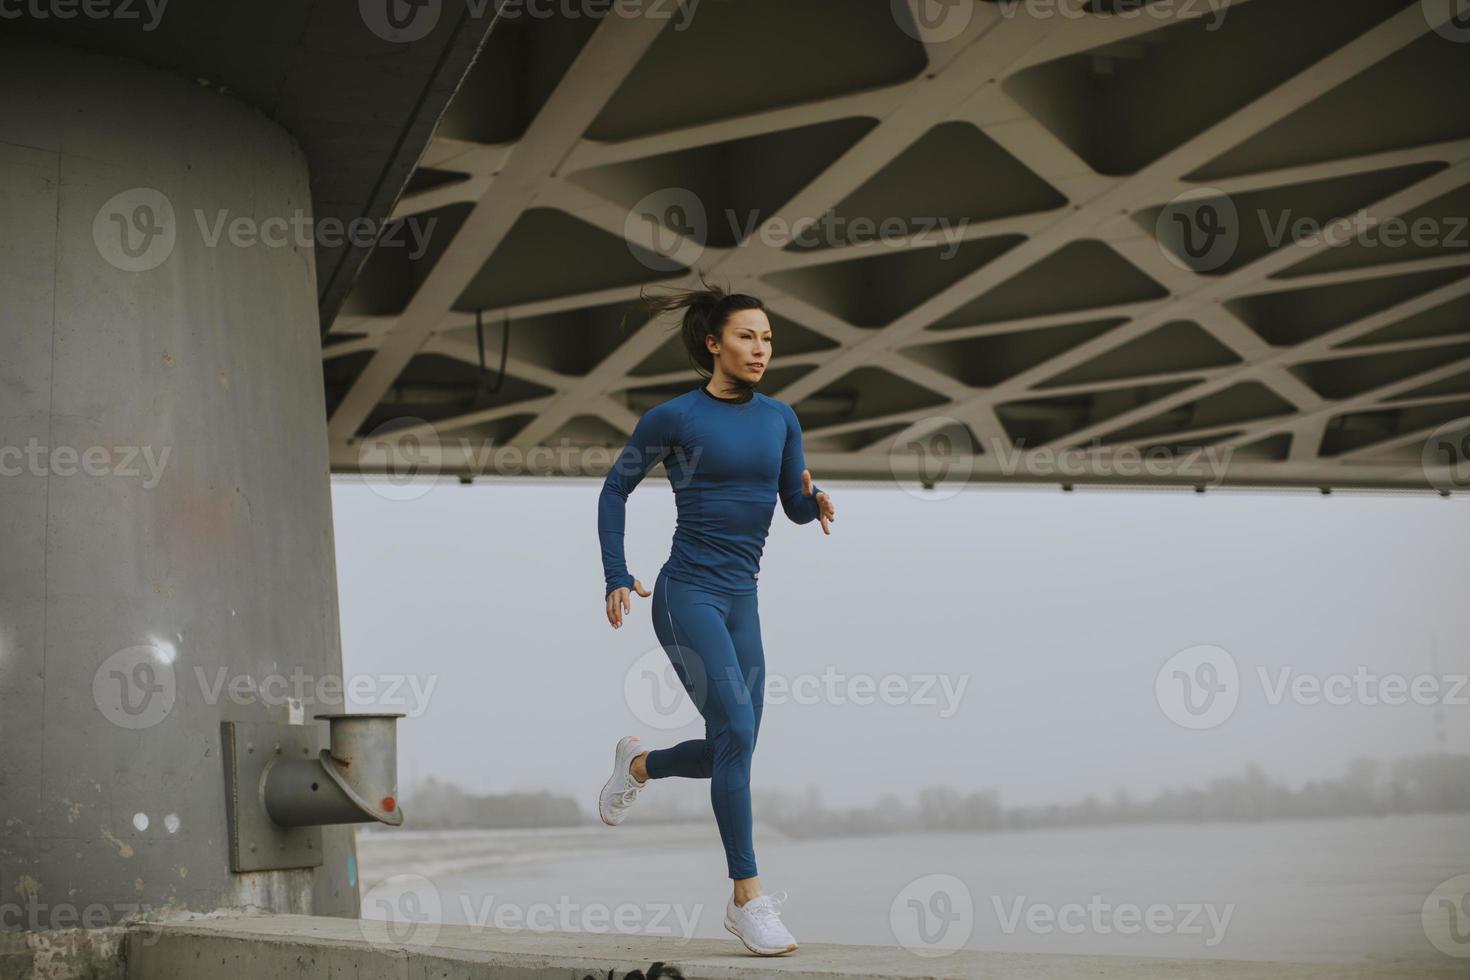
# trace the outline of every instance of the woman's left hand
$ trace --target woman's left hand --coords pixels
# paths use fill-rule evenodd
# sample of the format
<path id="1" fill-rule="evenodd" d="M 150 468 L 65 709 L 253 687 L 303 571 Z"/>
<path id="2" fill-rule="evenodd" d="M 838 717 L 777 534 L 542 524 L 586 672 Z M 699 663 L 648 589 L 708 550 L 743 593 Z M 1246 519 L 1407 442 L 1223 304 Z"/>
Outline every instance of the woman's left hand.
<path id="1" fill-rule="evenodd" d="M 835 509 L 828 494 L 824 491 L 819 491 L 815 494 L 819 509 L 819 518 L 824 533 L 830 535 L 829 522 L 835 521 Z M 809 470 L 804 470 L 802 474 L 804 495 L 813 496 L 813 481 Z"/>

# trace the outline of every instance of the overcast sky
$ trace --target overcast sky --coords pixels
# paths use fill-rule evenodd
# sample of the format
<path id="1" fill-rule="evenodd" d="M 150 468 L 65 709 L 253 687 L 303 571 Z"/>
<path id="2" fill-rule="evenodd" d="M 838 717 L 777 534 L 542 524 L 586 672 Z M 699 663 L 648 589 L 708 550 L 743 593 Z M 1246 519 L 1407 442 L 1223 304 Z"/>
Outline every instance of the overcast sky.
<path id="1" fill-rule="evenodd" d="M 1470 570 L 1470 499 L 1399 495 L 978 488 L 927 500 L 897 487 L 825 481 L 840 515 L 828 537 L 815 525 L 793 526 L 777 507 L 760 574 L 760 613 L 768 670 L 784 688 L 770 695 L 753 768 L 756 788 L 819 789 L 827 803 L 862 804 L 890 791 L 907 798 L 922 787 L 996 788 L 1011 806 L 1200 784 L 1253 763 L 1290 784 L 1336 774 L 1355 755 L 1390 757 L 1433 749 L 1435 707 L 1361 702 L 1398 693 L 1382 677 L 1435 675 L 1419 696 L 1454 702 L 1439 709 L 1451 751 L 1470 751 L 1470 692 L 1453 677 L 1470 673 L 1465 621 Z M 651 600 L 635 599 L 630 622 L 616 632 L 606 622 L 595 518 L 600 481 L 482 480 L 469 487 L 446 481 L 407 501 L 353 478 L 337 478 L 333 487 L 344 662 L 347 675 L 414 674 L 425 703 L 403 685 L 400 760 L 402 781 L 435 775 L 479 792 L 545 788 L 575 796 L 589 813 L 619 736 L 636 733 L 653 747 L 702 734 L 702 724 L 662 731 L 640 699 L 636 665 L 662 664 L 649 614 Z M 629 499 L 628 565 L 650 590 L 668 551 L 676 514 L 666 478 L 647 478 Z M 1215 683 L 1220 652 L 1189 653 L 1158 675 L 1173 655 L 1203 645 L 1222 649 L 1238 670 L 1234 710 L 1196 731 L 1171 720 L 1174 674 Z"/>

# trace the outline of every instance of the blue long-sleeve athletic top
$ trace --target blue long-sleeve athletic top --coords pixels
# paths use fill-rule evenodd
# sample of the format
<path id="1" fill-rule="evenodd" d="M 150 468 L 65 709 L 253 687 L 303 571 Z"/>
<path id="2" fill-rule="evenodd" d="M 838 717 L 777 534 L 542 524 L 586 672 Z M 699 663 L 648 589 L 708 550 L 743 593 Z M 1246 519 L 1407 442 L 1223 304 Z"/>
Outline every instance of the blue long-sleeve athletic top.
<path id="1" fill-rule="evenodd" d="M 650 408 L 638 421 L 626 447 L 621 451 L 604 481 L 598 504 L 598 529 L 607 595 L 634 582 L 624 560 L 626 498 L 656 464 L 663 462 L 675 496 L 677 519 L 670 555 L 662 571 L 677 580 L 728 594 L 754 594 L 760 561 L 778 497 L 788 518 L 801 525 L 819 518 L 816 484 L 810 497 L 803 493 L 802 473 L 805 467 L 800 426 L 794 411 L 785 403 L 755 391 L 741 398 L 719 398 L 702 386 Z"/>

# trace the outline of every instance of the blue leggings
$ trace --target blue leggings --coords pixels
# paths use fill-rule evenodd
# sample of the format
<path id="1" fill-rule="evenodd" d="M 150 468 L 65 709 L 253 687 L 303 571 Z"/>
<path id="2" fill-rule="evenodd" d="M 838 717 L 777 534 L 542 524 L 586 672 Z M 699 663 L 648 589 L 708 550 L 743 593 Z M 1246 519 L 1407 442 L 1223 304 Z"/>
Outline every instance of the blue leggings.
<path id="1" fill-rule="evenodd" d="M 685 741 L 667 749 L 650 751 L 645 761 L 649 778 L 678 777 L 711 779 L 710 798 L 726 855 L 729 877 L 736 880 L 757 876 L 753 845 L 750 787 L 750 767 L 762 713 L 765 671 L 756 594 L 736 595 L 706 590 L 666 577 L 661 570 L 654 586 L 651 611 L 655 632 L 688 695 L 705 720 L 705 738 Z"/>

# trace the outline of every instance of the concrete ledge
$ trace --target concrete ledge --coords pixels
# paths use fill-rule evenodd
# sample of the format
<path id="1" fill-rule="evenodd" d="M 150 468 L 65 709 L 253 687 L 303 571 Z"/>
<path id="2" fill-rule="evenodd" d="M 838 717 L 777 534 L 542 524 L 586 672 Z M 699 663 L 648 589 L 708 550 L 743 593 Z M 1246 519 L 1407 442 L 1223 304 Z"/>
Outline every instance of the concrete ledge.
<path id="1" fill-rule="evenodd" d="M 291 915 L 235 915 L 136 925 L 128 931 L 128 980 L 196 980 L 204 976 L 249 980 L 290 976 L 379 980 L 466 980 L 490 977 L 512 980 L 579 980 L 586 977 L 621 979 L 637 970 L 651 979 L 652 963 L 671 964 L 685 980 L 727 980 L 761 977 L 801 980 L 836 978 L 1004 978 L 1008 980 L 1207 980 L 1291 980 L 1332 977 L 1336 980 L 1405 980 L 1456 975 L 1448 958 L 1442 971 L 1433 964 L 1390 963 L 1359 965 L 964 952 L 940 958 L 922 958 L 896 947 L 808 943 L 786 957 L 762 958 L 749 955 L 735 942 L 603 934 L 509 931 L 453 925 L 418 928 L 432 943 L 394 943 L 386 935 L 384 922 Z"/>
<path id="2" fill-rule="evenodd" d="M 66 980 L 73 977 L 89 980 L 125 980 L 126 970 L 123 953 L 127 937 L 125 927 L 116 927 L 15 931 L 0 931 L 0 980 Z"/>

